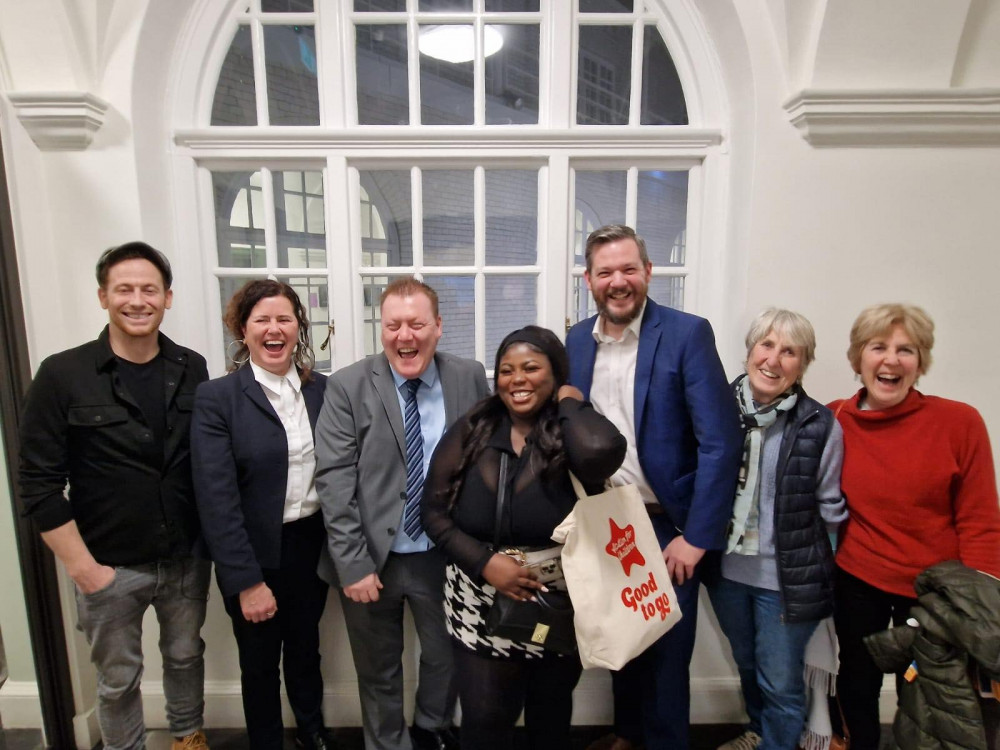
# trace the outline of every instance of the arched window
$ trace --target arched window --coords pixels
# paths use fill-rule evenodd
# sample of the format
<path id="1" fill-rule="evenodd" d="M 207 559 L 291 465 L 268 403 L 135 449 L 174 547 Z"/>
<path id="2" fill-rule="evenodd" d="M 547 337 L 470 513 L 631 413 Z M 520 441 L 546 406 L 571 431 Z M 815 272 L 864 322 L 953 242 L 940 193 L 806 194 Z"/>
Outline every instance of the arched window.
<path id="1" fill-rule="evenodd" d="M 387 283 L 400 275 L 417 274 L 438 290 L 444 322 L 442 349 L 489 363 L 497 343 L 511 329 L 533 322 L 560 330 L 594 311 L 583 278 L 583 245 L 587 232 L 604 223 L 628 223 L 646 238 L 655 270 L 649 294 L 663 304 L 698 311 L 699 266 L 711 249 L 696 230 L 714 209 L 706 197 L 721 138 L 723 110 L 708 94 L 682 29 L 686 4 L 664 0 L 246 0 L 228 5 L 215 37 L 218 76 L 205 75 L 194 125 L 175 134 L 181 157 L 195 160 L 203 188 L 191 193 L 214 217 L 216 247 L 205 248 L 207 272 L 217 281 L 219 309 L 244 279 L 272 275 L 294 284 L 309 307 L 316 346 L 327 337 L 328 324 L 336 322 L 336 337 L 325 354 L 317 352 L 321 368 L 336 368 L 379 349 L 378 296 Z M 678 66 L 669 49 L 676 43 L 683 51 Z"/>

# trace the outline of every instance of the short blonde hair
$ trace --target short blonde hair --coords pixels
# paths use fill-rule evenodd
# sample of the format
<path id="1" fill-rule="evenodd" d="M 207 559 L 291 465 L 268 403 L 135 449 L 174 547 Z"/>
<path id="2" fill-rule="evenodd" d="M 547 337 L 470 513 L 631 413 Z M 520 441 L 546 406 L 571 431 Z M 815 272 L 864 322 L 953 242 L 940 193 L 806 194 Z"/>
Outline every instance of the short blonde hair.
<path id="1" fill-rule="evenodd" d="M 920 374 L 925 374 L 929 369 L 932 361 L 931 350 L 934 344 L 934 322 L 921 307 L 898 303 L 885 303 L 867 307 L 859 314 L 851 328 L 849 345 L 847 356 L 855 373 L 860 373 L 861 353 L 866 344 L 875 338 L 889 333 L 894 326 L 901 325 L 918 350 Z"/>
<path id="2" fill-rule="evenodd" d="M 803 375 L 815 356 L 816 341 L 813 327 L 807 318 L 797 312 L 771 307 L 761 311 L 750 325 L 745 341 L 748 359 L 754 346 L 772 331 L 782 335 L 794 346 L 801 350 Z"/>

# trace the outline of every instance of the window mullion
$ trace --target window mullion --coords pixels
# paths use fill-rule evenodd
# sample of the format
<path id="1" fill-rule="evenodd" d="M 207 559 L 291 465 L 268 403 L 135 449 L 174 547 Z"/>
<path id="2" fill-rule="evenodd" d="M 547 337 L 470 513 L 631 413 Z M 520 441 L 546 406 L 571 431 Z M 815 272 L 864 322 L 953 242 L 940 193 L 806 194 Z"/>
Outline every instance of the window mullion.
<path id="1" fill-rule="evenodd" d="M 276 220 L 275 200 L 272 169 L 262 167 L 261 171 L 262 189 L 262 198 L 264 214 L 264 226 L 266 267 L 273 272 L 278 266 L 277 238 L 278 230 Z"/>
<path id="2" fill-rule="evenodd" d="M 485 81 L 485 24 L 481 14 L 477 14 L 474 23 L 474 56 L 473 61 L 474 83 L 473 87 L 474 97 L 474 125 L 479 126 L 485 125 L 486 120 L 485 112 L 486 106 Z"/>
<path id="3" fill-rule="evenodd" d="M 564 152 L 552 155 L 542 173 L 539 194 L 540 225 L 545 231 L 539 233 L 539 246 L 538 262 L 543 270 L 539 278 L 538 301 L 539 316 L 542 324 L 557 332 L 563 339 L 565 334 L 565 320 L 569 312 L 568 294 L 570 286 L 573 282 L 572 271 L 573 254 L 570 249 L 572 243 L 575 202 L 569 157 Z M 556 286 L 560 289 L 545 289 Z"/>
<path id="4" fill-rule="evenodd" d="M 328 156 L 324 179 L 327 266 L 330 322 L 340 322 L 331 341 L 331 368 L 334 370 L 353 361 L 365 353 L 357 343 L 362 340 L 364 318 L 355 312 L 363 307 L 362 281 L 360 275 L 353 270 L 360 265 L 360 227 L 355 218 L 355 208 L 360 206 L 360 192 L 357 171 L 349 168 L 345 156 Z M 340 228 L 335 237 L 330 230 L 331 226 Z M 331 239 L 340 239 L 336 245 L 331 245 Z"/>
<path id="5" fill-rule="evenodd" d="M 625 209 L 626 213 L 625 224 L 631 227 L 635 227 L 637 223 L 638 205 L 638 167 L 632 166 L 627 169 L 626 176 L 626 202 Z"/>
<path id="6" fill-rule="evenodd" d="M 423 228 L 423 204 L 422 181 L 422 169 L 415 166 L 410 169 L 411 185 L 412 224 L 413 232 L 413 263 L 415 272 L 422 274 L 424 263 Z"/>
<path id="7" fill-rule="evenodd" d="M 539 125 L 559 129 L 569 128 L 575 121 L 577 61 L 574 51 L 576 47 L 577 28 L 575 11 L 570 16 L 571 22 L 553 22 L 554 3 L 549 5 L 541 21 L 539 74 L 540 78 L 539 97 Z"/>
<path id="8" fill-rule="evenodd" d="M 420 125 L 421 121 L 420 101 L 421 103 L 420 80 L 419 26 L 415 14 L 411 12 L 407 22 L 407 61 L 409 120 L 411 125 Z M 411 7 L 416 4 L 416 0 L 410 0 Z"/>
<path id="9" fill-rule="evenodd" d="M 474 170 L 474 258 L 473 262 L 476 272 L 474 302 L 474 339 L 475 357 L 480 361 L 485 362 L 486 322 L 486 280 L 484 270 L 486 259 L 486 187 L 485 168 L 477 165 Z"/>
<path id="10" fill-rule="evenodd" d="M 257 120 L 258 126 L 266 127 L 270 124 L 268 110 L 266 69 L 264 57 L 263 26 L 257 16 L 250 21 L 252 51 L 255 85 L 255 97 Z"/>
<path id="11" fill-rule="evenodd" d="M 631 76 L 631 83 L 629 113 L 629 126 L 639 126 L 641 122 L 641 102 L 643 62 L 644 26 L 642 16 L 637 14 L 633 24 L 632 45 Z"/>
<path id="12" fill-rule="evenodd" d="M 321 122 L 329 127 L 344 127 L 348 122 L 356 123 L 356 96 L 349 95 L 348 78 L 353 82 L 356 74 L 352 57 L 354 53 L 353 34 L 349 37 L 345 30 L 352 28 L 345 9 L 350 5 L 338 2 L 333 10 L 323 3 L 316 3 L 316 22 L 317 68 L 320 73 L 317 78 L 321 118 Z"/>

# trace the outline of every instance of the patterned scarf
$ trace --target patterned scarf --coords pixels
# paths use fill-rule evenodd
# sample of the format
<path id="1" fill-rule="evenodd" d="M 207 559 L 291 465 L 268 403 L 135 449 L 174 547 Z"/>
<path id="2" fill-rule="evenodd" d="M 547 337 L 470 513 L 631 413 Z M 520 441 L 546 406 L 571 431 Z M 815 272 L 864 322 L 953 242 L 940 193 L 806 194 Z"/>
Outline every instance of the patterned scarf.
<path id="1" fill-rule="evenodd" d="M 760 473 L 764 435 L 766 429 L 776 421 L 780 413 L 790 411 L 797 403 L 797 393 L 793 390 L 787 391 L 765 406 L 758 408 L 753 399 L 748 376 L 744 374 L 734 382 L 734 394 L 739 405 L 745 434 L 743 456 L 728 538 L 726 552 L 744 555 L 759 555 L 759 507 Z"/>

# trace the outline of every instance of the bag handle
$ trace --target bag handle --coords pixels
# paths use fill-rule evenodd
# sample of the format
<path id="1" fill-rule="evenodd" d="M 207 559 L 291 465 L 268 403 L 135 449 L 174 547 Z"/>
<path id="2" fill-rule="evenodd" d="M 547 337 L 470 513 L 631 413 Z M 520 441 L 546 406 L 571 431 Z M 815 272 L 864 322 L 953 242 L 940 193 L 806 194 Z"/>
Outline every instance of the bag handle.
<path id="1" fill-rule="evenodd" d="M 580 481 L 572 471 L 568 471 L 570 479 L 578 500 L 581 500 L 587 498 L 588 494 Z"/>
<path id="2" fill-rule="evenodd" d="M 494 553 L 500 549 L 500 542 L 502 519 L 505 504 L 507 500 L 508 486 L 509 455 L 505 452 L 501 450 L 495 516 L 495 523 L 493 545 Z"/>

